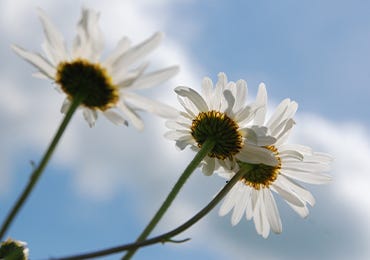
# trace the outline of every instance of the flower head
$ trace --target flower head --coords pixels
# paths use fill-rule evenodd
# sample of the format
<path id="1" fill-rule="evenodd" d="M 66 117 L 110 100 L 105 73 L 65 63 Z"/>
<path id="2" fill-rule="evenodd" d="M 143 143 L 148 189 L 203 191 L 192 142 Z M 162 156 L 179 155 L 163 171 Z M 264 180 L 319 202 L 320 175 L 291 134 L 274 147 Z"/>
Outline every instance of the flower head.
<path id="1" fill-rule="evenodd" d="M 244 103 L 247 95 L 247 86 L 245 80 L 239 80 L 236 82 L 228 82 L 226 75 L 219 72 L 218 81 L 214 86 L 211 80 L 207 77 L 203 79 L 202 86 L 202 95 L 190 88 L 186 87 L 177 87 L 175 90 L 178 95 L 178 99 L 185 111 L 181 112 L 178 118 L 166 122 L 167 127 L 172 129 L 166 133 L 166 137 L 176 141 L 176 145 L 181 149 L 190 146 L 193 150 L 198 151 L 206 139 L 213 139 L 216 144 L 209 154 L 205 158 L 201 164 L 203 172 L 207 175 L 213 174 L 214 170 L 221 166 L 231 169 L 237 167 L 236 160 L 243 160 L 252 163 L 263 163 L 267 165 L 275 166 L 278 162 L 272 152 L 259 146 L 269 145 L 273 143 L 275 139 L 265 135 L 266 129 L 265 127 L 250 129 L 247 124 L 252 120 L 257 107 L 253 104 L 248 106 Z"/>
<path id="2" fill-rule="evenodd" d="M 145 41 L 132 47 L 129 38 L 123 37 L 113 51 L 104 61 L 100 62 L 104 44 L 102 34 L 98 24 L 99 13 L 89 9 L 83 9 L 80 21 L 77 26 L 77 33 L 71 51 L 68 51 L 63 37 L 43 11 L 38 9 L 39 15 L 45 34 L 45 40 L 42 47 L 45 56 L 38 53 L 29 52 L 18 46 L 14 45 L 12 47 L 15 52 L 38 69 L 37 76 L 51 79 L 56 83 L 57 88 L 67 96 L 61 109 L 64 114 L 69 107 L 73 99 L 79 95 L 83 96 L 80 107 L 82 108 L 84 117 L 90 126 L 94 125 L 99 112 L 116 124 L 127 124 L 127 119 L 138 129 L 143 129 L 143 123 L 136 110 L 145 110 L 166 117 L 176 116 L 177 112 L 172 108 L 163 104 L 135 94 L 132 90 L 150 87 L 162 82 L 176 74 L 178 70 L 176 66 L 145 74 L 148 63 L 145 62 L 131 69 L 134 64 L 158 46 L 162 37 L 162 33 L 157 33 Z M 114 110 L 118 108 L 123 113 L 118 113 Z"/>
<path id="3" fill-rule="evenodd" d="M 273 153 L 279 164 L 272 166 L 261 164 L 255 164 L 236 184 L 227 195 L 220 209 L 219 213 L 222 217 L 233 210 L 231 221 L 232 225 L 237 225 L 245 213 L 247 221 L 253 218 L 257 232 L 265 238 L 269 235 L 270 229 L 276 233 L 282 233 L 282 224 L 272 191 L 281 196 L 291 207 L 295 211 L 302 217 L 306 217 L 309 212 L 306 204 L 314 205 L 315 200 L 312 194 L 298 183 L 297 181 L 313 184 L 323 184 L 329 182 L 331 177 L 323 172 L 328 171 L 332 159 L 329 155 L 317 152 L 313 152 L 311 148 L 305 146 L 285 143 L 294 124 L 293 117 L 295 114 L 298 106 L 296 102 L 286 99 L 282 101 L 268 121 L 265 121 L 266 113 L 267 96 L 265 86 L 262 84 L 259 89 L 256 103 L 263 107 L 256 112 L 254 120 L 254 127 L 260 128 L 262 126 L 267 127 L 267 134 L 272 136 L 277 140 L 273 143 L 263 148 L 269 150 Z M 231 178 L 235 173 L 235 171 L 225 170 L 219 174 L 227 178 Z M 241 159 L 238 164 L 242 167 L 244 163 Z"/>
<path id="4" fill-rule="evenodd" d="M 10 238 L 0 244 L 0 259 L 5 259 L 24 260 L 28 260 L 29 250 L 27 247 L 27 243 L 20 241 L 14 240 Z"/>

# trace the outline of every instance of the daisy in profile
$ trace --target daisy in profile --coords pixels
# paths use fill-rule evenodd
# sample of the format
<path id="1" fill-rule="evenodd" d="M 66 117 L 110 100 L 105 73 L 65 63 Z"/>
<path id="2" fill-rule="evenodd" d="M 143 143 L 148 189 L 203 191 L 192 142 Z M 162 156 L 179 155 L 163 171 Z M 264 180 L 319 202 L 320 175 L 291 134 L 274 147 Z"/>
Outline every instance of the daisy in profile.
<path id="1" fill-rule="evenodd" d="M 29 250 L 26 243 L 22 241 L 15 240 L 8 238 L 8 239 L 0 244 L 0 259 L 11 259 L 24 260 L 28 260 L 29 258 Z"/>
<path id="2" fill-rule="evenodd" d="M 240 160 L 251 163 L 262 163 L 274 167 L 279 164 L 273 151 L 268 150 L 263 147 L 273 144 L 276 139 L 265 135 L 267 129 L 263 127 L 248 128 L 248 123 L 252 121 L 256 110 L 259 109 L 254 104 L 248 105 L 245 104 L 247 93 L 247 86 L 245 80 L 239 80 L 236 82 L 228 81 L 225 73 L 218 73 L 218 81 L 214 86 L 212 80 L 206 76 L 202 83 L 202 95 L 190 88 L 186 87 L 177 87 L 175 90 L 178 96 L 178 100 L 184 109 L 177 118 L 166 122 L 166 126 L 172 130 L 166 132 L 166 137 L 175 141 L 178 148 L 183 149 L 188 146 L 195 151 L 199 151 L 205 141 L 210 138 L 217 142 L 209 154 L 205 157 L 200 165 L 204 174 L 210 175 L 220 166 L 230 169 L 237 167 L 236 160 Z"/>
<path id="3" fill-rule="evenodd" d="M 261 83 L 257 96 L 256 104 L 263 107 L 255 113 L 253 128 L 259 128 L 264 125 L 267 129 L 267 134 L 275 138 L 275 142 L 263 148 L 272 152 L 279 164 L 273 166 L 262 164 L 257 164 L 253 165 L 251 170 L 246 174 L 237 182 L 226 196 L 224 201 L 219 210 L 219 215 L 223 216 L 232 211 L 231 221 L 232 225 L 237 225 L 243 216 L 248 220 L 253 219 L 257 233 L 267 238 L 271 229 L 275 233 L 282 233 L 282 224 L 273 194 L 273 192 L 283 198 L 290 206 L 295 211 L 303 218 L 310 214 L 306 204 L 313 206 L 315 204 L 315 200 L 312 194 L 297 182 L 302 182 L 312 184 L 323 184 L 330 181 L 331 177 L 323 172 L 329 171 L 330 163 L 332 159 L 329 155 L 312 151 L 311 148 L 301 145 L 285 143 L 294 124 L 293 118 L 298 107 L 297 103 L 288 99 L 282 101 L 268 121 L 265 120 L 266 115 L 267 95 L 264 84 Z M 226 170 L 219 174 L 229 179 L 235 174 L 235 171 Z M 238 161 L 240 168 L 247 162 L 242 160 Z"/>
<path id="4" fill-rule="evenodd" d="M 104 43 L 102 33 L 98 25 L 99 13 L 89 9 L 82 9 L 82 14 L 77 27 L 77 33 L 70 52 L 67 48 L 63 37 L 45 13 L 39 9 L 38 13 L 44 30 L 45 40 L 42 46 L 44 55 L 27 51 L 16 45 L 12 46 L 13 50 L 20 56 L 38 69 L 37 76 L 50 79 L 56 83 L 57 89 L 67 95 L 60 111 L 66 113 L 73 99 L 78 95 L 84 96 L 80 105 L 83 115 L 91 128 L 94 124 L 100 112 L 115 124 L 127 124 L 127 119 L 138 129 L 143 129 L 143 123 L 136 110 L 144 110 L 165 117 L 172 117 L 178 114 L 173 108 L 134 93 L 133 90 L 151 87 L 164 81 L 176 74 L 178 70 L 176 66 L 149 73 L 145 73 L 148 63 L 137 64 L 143 57 L 155 49 L 160 44 L 162 33 L 155 33 L 152 37 L 137 45 L 132 46 L 129 38 L 123 37 L 112 52 L 104 61 L 100 61 Z"/>

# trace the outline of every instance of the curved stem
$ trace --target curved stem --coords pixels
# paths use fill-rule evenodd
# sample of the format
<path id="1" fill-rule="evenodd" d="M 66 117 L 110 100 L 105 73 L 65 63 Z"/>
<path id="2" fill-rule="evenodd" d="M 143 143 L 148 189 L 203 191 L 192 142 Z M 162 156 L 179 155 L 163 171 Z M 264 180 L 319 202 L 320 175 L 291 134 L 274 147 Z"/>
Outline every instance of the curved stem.
<path id="1" fill-rule="evenodd" d="M 94 252 L 83 254 L 68 257 L 58 258 L 52 258 L 55 260 L 75 260 L 96 258 L 129 250 L 137 249 L 141 247 L 152 245 L 152 244 L 168 242 L 170 238 L 171 238 L 181 233 L 189 228 L 201 219 L 211 211 L 224 197 L 227 194 L 240 178 L 253 168 L 255 166 L 245 164 L 241 170 L 234 175 L 234 176 L 224 187 L 213 199 L 210 203 L 190 219 L 184 223 L 180 226 L 168 232 L 163 234 L 144 241 L 132 243 L 107 249 L 101 250 Z"/>
<path id="2" fill-rule="evenodd" d="M 60 126 L 47 150 L 37 168 L 36 167 L 30 177 L 29 181 L 27 185 L 20 196 L 7 216 L 7 217 L 3 223 L 0 232 L 0 240 L 2 240 L 9 227 L 19 211 L 32 191 L 40 177 L 58 143 L 74 113 L 81 102 L 83 98 L 82 96 L 77 96 L 72 102 L 69 109 L 66 114 Z"/>
<path id="3" fill-rule="evenodd" d="M 169 194 L 168 194 L 166 199 L 151 220 L 147 226 L 140 235 L 135 242 L 139 242 L 145 240 L 158 223 L 173 201 L 186 181 L 204 158 L 213 148 L 216 142 L 208 138 L 203 144 L 200 151 L 196 155 L 184 171 L 174 186 Z M 122 259 L 130 259 L 135 253 L 137 249 L 133 249 L 129 251 Z"/>

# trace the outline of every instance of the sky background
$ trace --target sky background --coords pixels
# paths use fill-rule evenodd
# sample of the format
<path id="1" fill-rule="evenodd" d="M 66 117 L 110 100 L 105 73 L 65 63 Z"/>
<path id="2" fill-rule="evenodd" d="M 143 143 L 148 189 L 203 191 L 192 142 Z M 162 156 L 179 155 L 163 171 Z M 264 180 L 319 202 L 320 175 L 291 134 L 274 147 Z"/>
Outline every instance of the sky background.
<path id="1" fill-rule="evenodd" d="M 0 179 L 0 217 L 2 221 L 26 183 L 32 168 L 30 162 L 39 160 L 63 117 L 59 112 L 64 97 L 55 91 L 51 82 L 31 77 L 35 69 L 11 52 L 10 43 L 16 43 L 29 50 L 40 51 L 44 35 L 37 17 L 36 6 L 44 9 L 64 35 L 69 44 L 73 38 L 82 5 L 101 11 L 100 24 L 106 40 L 106 55 L 123 35 L 129 36 L 136 44 L 158 31 L 163 31 L 166 35 L 161 46 L 148 58 L 151 62 L 150 70 L 175 64 L 182 66 L 180 73 L 165 84 L 140 93 L 180 108 L 173 90 L 178 85 L 190 86 L 199 90 L 202 78 L 207 75 L 216 81 L 218 72 L 224 71 L 230 80 L 246 79 L 249 88 L 250 100 L 254 99 L 258 84 L 262 81 L 266 83 L 271 110 L 283 99 L 289 97 L 299 103 L 295 130 L 289 142 L 303 144 L 333 155 L 332 184 L 321 186 L 306 185 L 317 200 L 307 219 L 302 219 L 278 197 L 277 201 L 283 224 L 283 234 L 271 234 L 266 240 L 256 234 L 253 222 L 242 221 L 233 228 L 230 223 L 230 215 L 220 218 L 217 213 L 219 206 L 197 224 L 176 238 L 192 238 L 188 243 L 157 245 L 143 248 L 135 256 L 139 259 L 369 259 L 370 224 L 370 141 L 369 132 L 370 70 L 370 2 L 357 0 L 351 1 L 225 1 L 168 1 L 92 1 L 0 0 Z M 144 113 L 145 129 L 140 133 L 132 127 L 115 126 L 102 117 L 91 130 L 78 112 L 74 117 L 44 175 L 7 234 L 14 238 L 28 242 L 32 259 L 43 259 L 100 249 L 133 241 L 146 225 L 194 154 L 190 150 L 178 151 L 173 143 L 162 136 L 166 130 L 163 119 Z M 172 207 L 153 234 L 163 233 L 184 222 L 205 205 L 225 183 L 219 176 L 205 177 L 198 169 L 188 181 Z M 119 259 L 119 254 L 103 259 Z"/>

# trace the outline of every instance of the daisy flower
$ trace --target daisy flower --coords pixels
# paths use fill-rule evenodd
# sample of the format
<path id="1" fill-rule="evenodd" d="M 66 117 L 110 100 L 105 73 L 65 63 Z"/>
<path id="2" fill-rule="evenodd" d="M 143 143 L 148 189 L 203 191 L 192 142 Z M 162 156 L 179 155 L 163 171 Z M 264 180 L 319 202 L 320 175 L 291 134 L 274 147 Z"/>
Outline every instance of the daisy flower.
<path id="1" fill-rule="evenodd" d="M 186 87 L 177 87 L 175 90 L 178 96 L 178 100 L 184 109 L 176 119 L 167 121 L 166 126 L 171 129 L 164 135 L 170 139 L 175 140 L 178 148 L 183 149 L 188 145 L 195 151 L 199 151 L 205 141 L 210 138 L 217 142 L 209 154 L 205 157 L 200 165 L 204 174 L 210 175 L 220 166 L 232 169 L 237 168 L 236 159 L 251 163 L 263 163 L 267 165 L 276 166 L 278 162 L 273 152 L 260 146 L 265 146 L 273 144 L 276 139 L 265 135 L 266 127 L 250 129 L 246 126 L 253 118 L 256 108 L 253 104 L 248 106 L 244 103 L 247 95 L 247 86 L 245 80 L 239 80 L 236 82 L 228 81 L 225 73 L 218 73 L 218 81 L 214 86 L 211 79 L 207 77 L 204 78 L 202 84 L 202 95 L 190 88 Z"/>
<path id="2" fill-rule="evenodd" d="M 322 153 L 314 152 L 311 148 L 301 145 L 285 143 L 294 124 L 293 117 L 297 110 L 298 106 L 296 102 L 286 99 L 281 102 L 274 113 L 267 122 L 265 122 L 267 97 L 265 86 L 261 83 L 257 96 L 256 104 L 264 107 L 255 112 L 254 123 L 256 128 L 264 126 L 268 129 L 267 134 L 273 136 L 277 141 L 263 148 L 272 152 L 279 163 L 274 166 L 259 164 L 253 165 L 253 168 L 239 180 L 226 196 L 224 201 L 219 210 L 219 215 L 223 216 L 233 210 L 231 220 L 232 225 L 238 224 L 244 214 L 247 220 L 253 219 L 257 233 L 267 238 L 271 229 L 275 233 L 282 233 L 282 223 L 272 191 L 282 197 L 294 211 L 304 218 L 309 214 L 307 204 L 312 206 L 316 203 L 313 195 L 296 181 L 312 184 L 323 184 L 329 182 L 331 177 L 323 172 L 329 171 L 330 163 L 332 159 L 329 155 Z M 220 175 L 229 179 L 235 174 L 235 171 L 226 170 L 220 173 Z M 239 160 L 239 166 L 243 167 L 244 160 Z"/>
<path id="3" fill-rule="evenodd" d="M 136 110 L 144 110 L 165 117 L 172 117 L 177 115 L 177 111 L 168 106 L 136 94 L 132 90 L 147 88 L 165 81 L 177 73 L 179 67 L 175 66 L 145 74 L 148 63 L 144 62 L 138 65 L 134 65 L 159 45 L 162 37 L 162 33 L 155 33 L 152 37 L 137 45 L 132 46 L 129 38 L 123 37 L 112 52 L 104 61 L 100 61 L 104 43 L 102 33 L 98 25 L 99 13 L 93 10 L 83 8 L 81 18 L 77 25 L 77 33 L 70 52 L 68 51 L 62 34 L 58 31 L 44 11 L 37 9 L 45 35 L 45 40 L 42 45 L 43 55 L 25 50 L 13 44 L 12 49 L 21 57 L 36 67 L 39 71 L 34 75 L 49 79 L 55 82 L 58 90 L 66 95 L 61 111 L 65 114 L 73 99 L 79 94 L 85 95 L 80 106 L 83 112 L 83 116 L 91 127 L 93 126 L 100 112 L 115 124 L 127 124 L 127 119 L 139 130 L 143 128 L 143 123 Z"/>
<path id="4" fill-rule="evenodd" d="M 23 260 L 27 260 L 29 255 L 29 250 L 26 243 L 22 241 L 15 240 L 8 238 L 8 239 L 0 244 L 0 259 L 12 259 Z"/>

